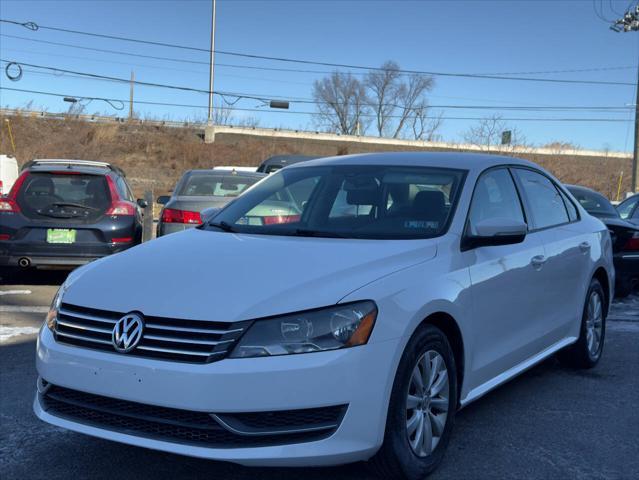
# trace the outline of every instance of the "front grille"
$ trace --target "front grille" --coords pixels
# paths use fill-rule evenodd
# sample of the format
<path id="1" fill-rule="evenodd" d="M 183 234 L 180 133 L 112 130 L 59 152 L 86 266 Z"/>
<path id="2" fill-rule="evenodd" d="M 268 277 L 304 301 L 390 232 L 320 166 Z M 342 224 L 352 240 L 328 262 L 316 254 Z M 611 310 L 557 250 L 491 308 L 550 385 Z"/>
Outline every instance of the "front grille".
<path id="1" fill-rule="evenodd" d="M 207 363 L 222 359 L 231 351 L 236 341 L 251 322 L 247 321 L 231 323 L 217 322 L 205 320 L 187 320 L 145 316 L 145 324 L 142 339 L 135 349 L 125 355 L 130 355 L 195 363 Z M 59 312 L 54 332 L 56 340 L 61 343 L 111 352 L 116 352 L 112 342 L 113 325 L 127 312 L 114 312 L 81 307 L 63 303 Z"/>
<path id="2" fill-rule="evenodd" d="M 52 385 L 40 397 L 41 406 L 49 414 L 83 424 L 127 434 L 160 440 L 216 448 L 236 448 L 278 445 L 313 441 L 328 437 L 337 429 L 347 406 L 339 406 L 302 410 L 237 414 L 225 414 L 226 419 L 248 415 L 255 417 L 264 416 L 264 421 L 253 422 L 262 424 L 264 428 L 252 430 L 249 434 L 228 429 L 224 423 L 215 420 L 216 415 L 206 413 L 162 407 L 127 401 L 82 392 Z M 289 424 L 287 430 L 280 433 L 273 433 L 273 427 Z M 319 417 L 328 422 L 324 428 L 318 428 L 316 422 Z M 289 423 L 292 418 L 297 419 L 294 424 Z"/>

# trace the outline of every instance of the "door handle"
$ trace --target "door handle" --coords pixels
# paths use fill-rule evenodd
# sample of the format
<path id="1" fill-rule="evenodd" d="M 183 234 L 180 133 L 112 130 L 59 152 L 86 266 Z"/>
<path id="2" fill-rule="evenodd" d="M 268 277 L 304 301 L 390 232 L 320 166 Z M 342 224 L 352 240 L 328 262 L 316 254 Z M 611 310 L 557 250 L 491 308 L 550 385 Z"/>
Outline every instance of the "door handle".
<path id="1" fill-rule="evenodd" d="M 531 262 L 532 266 L 536 269 L 538 270 L 542 268 L 542 266 L 546 263 L 547 259 L 544 255 L 537 255 L 533 257 L 532 256 Z"/>
<path id="2" fill-rule="evenodd" d="M 589 252 L 591 248 L 591 246 L 589 242 L 583 242 L 579 244 L 579 247 L 582 252 L 585 253 Z"/>

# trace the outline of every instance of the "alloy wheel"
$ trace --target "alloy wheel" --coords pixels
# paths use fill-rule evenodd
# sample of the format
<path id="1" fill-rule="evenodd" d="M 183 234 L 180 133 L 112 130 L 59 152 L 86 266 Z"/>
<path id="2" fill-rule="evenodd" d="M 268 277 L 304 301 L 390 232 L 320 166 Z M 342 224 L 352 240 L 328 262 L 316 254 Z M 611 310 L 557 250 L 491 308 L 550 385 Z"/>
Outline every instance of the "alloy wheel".
<path id="1" fill-rule="evenodd" d="M 603 303 L 599 292 L 593 291 L 590 296 L 588 301 L 588 305 L 586 313 L 586 342 L 589 354 L 592 358 L 596 358 L 600 349 L 603 326 Z"/>
<path id="2" fill-rule="evenodd" d="M 444 359 L 439 353 L 433 350 L 429 350 L 422 355 L 413 368 L 406 398 L 406 428 L 409 443 L 413 452 L 420 457 L 425 457 L 431 454 L 439 442 L 443 434 L 448 414 L 450 391 L 448 377 L 448 373 Z"/>

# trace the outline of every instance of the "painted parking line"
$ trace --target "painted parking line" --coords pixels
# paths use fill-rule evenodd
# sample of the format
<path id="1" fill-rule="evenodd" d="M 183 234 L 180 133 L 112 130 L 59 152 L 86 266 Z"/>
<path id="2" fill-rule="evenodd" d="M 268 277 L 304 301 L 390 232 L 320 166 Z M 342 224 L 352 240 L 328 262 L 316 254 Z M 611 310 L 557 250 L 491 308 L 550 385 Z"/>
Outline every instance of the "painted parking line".
<path id="1" fill-rule="evenodd" d="M 32 293 L 32 291 L 30 290 L 8 290 L 4 291 L 0 290 L 0 296 L 7 295 L 28 295 Z"/>

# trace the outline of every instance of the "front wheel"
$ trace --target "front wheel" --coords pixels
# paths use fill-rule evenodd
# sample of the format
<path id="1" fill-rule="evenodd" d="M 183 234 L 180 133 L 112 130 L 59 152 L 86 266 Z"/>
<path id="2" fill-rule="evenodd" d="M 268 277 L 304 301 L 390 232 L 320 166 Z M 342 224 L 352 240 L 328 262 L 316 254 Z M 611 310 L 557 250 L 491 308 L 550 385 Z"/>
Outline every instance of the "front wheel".
<path id="1" fill-rule="evenodd" d="M 385 479 L 400 479 L 415 480 L 422 479 L 434 470 L 441 462 L 449 440 L 454 420 L 457 403 L 457 383 L 455 362 L 452 350 L 446 337 L 442 331 L 431 325 L 425 325 L 416 332 L 409 342 L 401 359 L 393 386 L 387 419 L 384 443 L 370 464 L 376 474 Z"/>
<path id="2" fill-rule="evenodd" d="M 606 299 L 603 288 L 597 279 L 593 279 L 590 285 L 583 310 L 580 331 L 580 335 L 576 343 L 562 350 L 558 354 L 558 358 L 560 362 L 568 366 L 576 368 L 591 368 L 595 366 L 601 357 L 603 350 L 605 334 L 605 326 L 607 310 Z"/>

